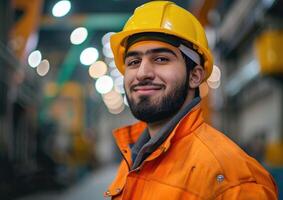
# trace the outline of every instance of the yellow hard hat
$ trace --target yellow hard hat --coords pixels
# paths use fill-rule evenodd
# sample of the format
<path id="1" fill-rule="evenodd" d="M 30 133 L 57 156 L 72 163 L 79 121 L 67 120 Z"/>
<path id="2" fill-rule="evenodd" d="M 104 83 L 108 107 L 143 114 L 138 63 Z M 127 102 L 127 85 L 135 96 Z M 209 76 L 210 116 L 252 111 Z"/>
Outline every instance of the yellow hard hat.
<path id="1" fill-rule="evenodd" d="M 169 1 L 152 1 L 141 6 L 135 9 L 134 14 L 129 18 L 122 31 L 114 34 L 111 36 L 110 41 L 111 46 L 114 56 L 115 63 L 119 71 L 123 74 L 125 70 L 124 61 L 125 52 L 127 47 L 127 39 L 131 36 L 139 33 L 143 33 L 154 32 L 167 34 L 175 36 L 189 42 L 193 44 L 193 49 L 199 53 L 202 57 L 204 62 L 204 68 L 206 73 L 205 80 L 209 77 L 211 73 L 213 64 L 213 59 L 210 50 L 209 50 L 205 32 L 202 26 L 199 22 L 191 13 L 184 9 L 178 6 L 174 3 Z"/>

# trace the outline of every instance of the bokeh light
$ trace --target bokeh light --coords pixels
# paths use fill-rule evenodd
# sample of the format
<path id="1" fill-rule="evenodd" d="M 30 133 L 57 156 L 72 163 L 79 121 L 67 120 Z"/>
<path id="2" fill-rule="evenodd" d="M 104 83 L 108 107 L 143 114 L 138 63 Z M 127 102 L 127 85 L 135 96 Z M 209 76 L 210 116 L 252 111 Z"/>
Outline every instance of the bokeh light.
<path id="1" fill-rule="evenodd" d="M 108 111 L 112 114 L 119 114 L 125 109 L 125 105 L 123 104 L 122 103 L 121 107 L 117 108 L 118 109 L 113 109 L 109 108 Z"/>
<path id="2" fill-rule="evenodd" d="M 42 57 L 41 52 L 38 50 L 36 50 L 32 52 L 28 57 L 28 63 L 31 67 L 35 68 L 36 67 L 40 64 Z"/>
<path id="3" fill-rule="evenodd" d="M 43 59 L 37 67 L 36 70 L 38 74 L 38 75 L 43 76 L 44 76 L 49 72 L 50 66 L 49 61 L 45 59 L 44 60 Z"/>
<path id="4" fill-rule="evenodd" d="M 116 91 L 120 93 L 125 93 L 124 88 L 124 83 L 123 85 L 124 81 L 124 80 L 123 76 L 119 76 L 121 77 L 116 78 L 114 82 L 115 88 Z"/>
<path id="5" fill-rule="evenodd" d="M 212 82 L 208 81 L 207 82 L 208 86 L 213 89 L 215 89 L 219 88 L 219 87 L 221 83 L 220 79 L 219 81 Z"/>
<path id="6" fill-rule="evenodd" d="M 72 31 L 70 38 L 71 43 L 77 45 L 83 43 L 86 39 L 88 35 L 88 32 L 86 28 L 82 27 L 80 27 L 76 28 L 76 29 Z"/>
<path id="7" fill-rule="evenodd" d="M 52 10 L 52 12 L 53 16 L 58 17 L 62 17 L 66 15 L 70 10 L 71 9 L 71 5 L 70 1 L 66 0 L 62 0 L 58 2 L 54 5 L 54 6 Z"/>
<path id="8" fill-rule="evenodd" d="M 92 47 L 89 47 L 82 51 L 81 55 L 80 56 L 80 62 L 84 65 L 90 65 L 92 64 L 98 59 L 99 55 L 99 54 L 97 49 Z"/>
<path id="9" fill-rule="evenodd" d="M 220 85 L 221 81 L 221 72 L 218 66 L 214 65 L 213 68 L 212 72 L 209 78 L 207 79 L 207 83 L 209 87 L 213 89 L 217 89 Z"/>
<path id="10" fill-rule="evenodd" d="M 113 53 L 110 46 L 110 42 L 107 43 L 103 46 L 103 50 L 102 50 L 105 57 L 112 58 L 114 57 Z"/>
<path id="11" fill-rule="evenodd" d="M 105 75 L 97 79 L 96 83 L 95 84 L 96 90 L 101 94 L 105 94 L 111 91 L 113 87 L 114 84 L 112 78 L 109 76 Z"/>
<path id="12" fill-rule="evenodd" d="M 103 99 L 103 100 L 105 104 L 108 109 L 109 112 L 113 114 L 117 114 L 121 113 L 124 109 L 125 108 L 123 96 L 119 93 L 114 90 L 112 90 L 107 93 L 102 95 Z"/>
<path id="13" fill-rule="evenodd" d="M 107 100 L 105 101 L 110 100 L 116 98 L 120 95 L 119 93 L 114 90 L 113 90 L 109 91 L 109 92 L 102 95 L 104 101 Z"/>
<path id="14" fill-rule="evenodd" d="M 208 79 L 209 82 L 215 82 L 220 80 L 221 76 L 221 72 L 218 66 L 214 65 L 213 66 L 212 72 Z"/>
<path id="15" fill-rule="evenodd" d="M 104 101 L 107 107 L 111 109 L 118 109 L 123 103 L 123 99 L 122 95 L 118 94 L 116 98 L 110 99 L 106 100 L 108 99 L 104 99 Z"/>
<path id="16" fill-rule="evenodd" d="M 113 59 L 110 63 L 109 61 L 109 67 L 114 68 L 116 68 L 116 65 L 114 60 Z"/>
<path id="17" fill-rule="evenodd" d="M 102 38 L 102 44 L 104 45 L 109 42 L 110 42 L 110 36 L 114 34 L 116 32 L 109 32 L 105 34 Z"/>
<path id="18" fill-rule="evenodd" d="M 122 75 L 116 67 L 115 69 L 111 70 L 110 75 L 115 78 L 115 77 L 119 77 L 122 76 Z"/>
<path id="19" fill-rule="evenodd" d="M 101 61 L 98 61 L 94 63 L 89 67 L 89 75 L 93 78 L 98 78 L 106 74 L 107 72 L 107 66 L 105 62 Z"/>

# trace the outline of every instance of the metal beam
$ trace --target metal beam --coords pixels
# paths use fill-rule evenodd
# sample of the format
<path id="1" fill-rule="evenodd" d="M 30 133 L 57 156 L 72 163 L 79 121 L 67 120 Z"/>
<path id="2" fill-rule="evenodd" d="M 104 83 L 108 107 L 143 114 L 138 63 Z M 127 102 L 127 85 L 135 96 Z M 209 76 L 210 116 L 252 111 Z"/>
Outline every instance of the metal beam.
<path id="1" fill-rule="evenodd" d="M 130 16 L 130 14 L 128 13 L 119 13 L 115 14 L 111 13 L 102 13 L 100 14 L 94 14 L 90 15 L 86 14 L 80 14 L 74 15 L 67 17 L 61 18 L 57 18 L 50 16 L 43 16 L 41 22 L 41 27 L 39 27 L 43 30 L 61 30 L 72 29 L 76 28 L 80 26 L 84 26 L 88 28 L 89 30 L 93 29 L 94 30 L 120 30 L 123 26 L 124 24 Z"/>

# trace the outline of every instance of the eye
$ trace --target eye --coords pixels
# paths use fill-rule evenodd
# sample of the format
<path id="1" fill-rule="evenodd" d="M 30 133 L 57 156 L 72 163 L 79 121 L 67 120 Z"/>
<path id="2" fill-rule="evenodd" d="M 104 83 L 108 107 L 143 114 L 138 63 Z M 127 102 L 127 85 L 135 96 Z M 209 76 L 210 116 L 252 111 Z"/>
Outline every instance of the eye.
<path id="1" fill-rule="evenodd" d="M 165 63 L 166 63 L 170 60 L 169 59 L 165 57 L 159 57 L 161 56 L 157 57 L 153 60 L 157 63 L 162 63 L 160 64 Z"/>
<path id="2" fill-rule="evenodd" d="M 126 66 L 129 67 L 134 67 L 139 65 L 140 61 L 139 59 L 131 59 L 127 61 L 126 62 Z"/>

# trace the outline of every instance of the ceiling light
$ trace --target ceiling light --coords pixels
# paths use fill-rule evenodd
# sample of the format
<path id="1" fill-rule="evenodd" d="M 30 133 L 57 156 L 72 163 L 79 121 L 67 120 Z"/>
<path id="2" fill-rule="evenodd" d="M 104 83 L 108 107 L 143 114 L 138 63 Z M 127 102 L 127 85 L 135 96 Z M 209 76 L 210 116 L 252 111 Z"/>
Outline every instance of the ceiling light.
<path id="1" fill-rule="evenodd" d="M 72 31 L 70 38 L 71 43 L 77 45 L 82 43 L 86 40 L 88 33 L 87 29 L 83 27 L 79 27 Z"/>
<path id="2" fill-rule="evenodd" d="M 58 2 L 54 5 L 54 6 L 52 10 L 52 12 L 53 16 L 58 17 L 62 17 L 66 15 L 70 10 L 71 9 L 71 5 L 70 1 L 66 0 L 62 0 Z"/>

